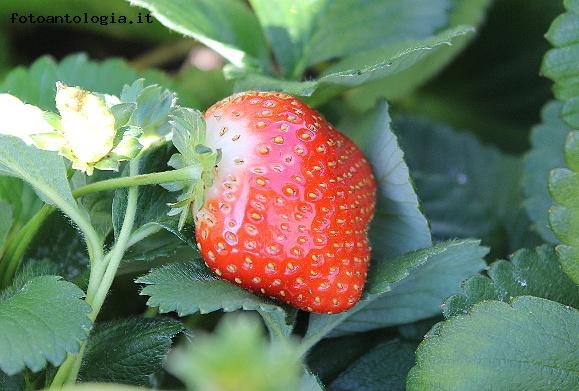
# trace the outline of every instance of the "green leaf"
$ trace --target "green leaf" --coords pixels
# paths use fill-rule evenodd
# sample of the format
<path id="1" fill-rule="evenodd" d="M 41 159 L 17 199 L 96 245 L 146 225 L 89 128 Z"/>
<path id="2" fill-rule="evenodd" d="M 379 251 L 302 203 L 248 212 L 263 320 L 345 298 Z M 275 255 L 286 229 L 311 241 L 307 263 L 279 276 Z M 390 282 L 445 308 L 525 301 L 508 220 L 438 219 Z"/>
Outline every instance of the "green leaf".
<path id="1" fill-rule="evenodd" d="M 168 370 L 185 383 L 188 389 L 234 391 L 293 391 L 298 389 L 300 366 L 296 346 L 287 339 L 267 344 L 259 323 L 253 318 L 246 316 L 229 316 L 225 317 L 219 324 L 214 334 L 197 336 L 187 349 L 178 350 L 169 357 Z"/>
<path id="2" fill-rule="evenodd" d="M 396 328 L 400 336 L 406 341 L 412 341 L 418 343 L 422 341 L 427 333 L 435 324 L 439 322 L 441 317 L 437 316 L 409 324 L 400 325 Z M 441 307 L 445 306 L 443 304 Z"/>
<path id="3" fill-rule="evenodd" d="M 126 252 L 118 272 L 118 274 L 122 274 L 148 271 L 153 266 L 170 262 L 182 262 L 195 259 L 200 261 L 201 257 L 197 250 L 193 248 L 187 243 L 173 233 L 167 230 L 162 225 L 154 227 L 154 233 L 148 234 L 146 238 L 138 241 L 131 247 Z"/>
<path id="4" fill-rule="evenodd" d="M 414 352 L 416 348 L 416 344 L 400 341 L 390 341 L 377 346 L 357 360 L 330 384 L 330 389 L 337 391 L 368 391 L 377 390 L 404 391 L 407 373 L 415 363 Z"/>
<path id="5" fill-rule="evenodd" d="M 359 3 L 351 0 L 337 2 L 325 0 L 308 1 L 276 2 L 261 0 L 253 0 L 251 3 L 270 42 L 273 51 L 284 75 L 290 74 L 299 79 L 306 67 L 326 60 L 362 52 L 399 41 L 418 38 L 424 38 L 432 34 L 446 23 L 446 10 L 449 0 L 426 1 L 420 0 Z M 342 31 L 349 31 L 345 36 Z"/>
<path id="6" fill-rule="evenodd" d="M 555 83 L 553 90 L 557 98 L 564 102 L 562 113 L 563 118 L 572 128 L 579 129 L 579 91 L 577 88 L 577 80 L 579 77 L 579 69 L 575 66 L 579 61 L 579 50 L 577 43 L 579 40 L 579 32 L 577 28 L 579 21 L 579 0 L 566 0 L 564 4 L 567 12 L 561 15 L 555 19 L 546 35 L 546 37 L 554 48 L 548 51 L 543 59 L 542 70 L 543 74 L 552 79 Z"/>
<path id="7" fill-rule="evenodd" d="M 109 59 L 99 62 L 89 60 L 86 54 L 74 54 L 64 58 L 58 63 L 52 58 L 48 56 L 39 57 L 29 68 L 19 67 L 10 72 L 0 86 L 0 92 L 7 92 L 21 99 L 26 103 L 38 106 L 44 110 L 55 111 L 55 83 L 59 81 L 72 86 L 78 86 L 86 90 L 107 94 L 118 95 L 125 84 L 129 84 L 144 76 L 148 84 L 157 83 L 170 88 L 178 87 L 178 83 L 172 81 L 164 74 L 158 71 L 149 70 L 140 74 L 125 61 L 118 59 Z M 177 88 L 184 99 L 190 100 L 191 92 Z"/>
<path id="8" fill-rule="evenodd" d="M 553 199 L 556 204 L 549 210 L 549 221 L 552 231 L 562 244 L 557 247 L 562 267 L 575 283 L 579 284 L 579 241 L 576 234 L 579 229 L 579 206 L 576 199 L 579 195 L 579 131 L 573 131 L 568 134 L 565 144 L 564 155 L 569 168 L 559 168 L 552 171 L 549 180 L 549 190 Z"/>
<path id="9" fill-rule="evenodd" d="M 15 276 L 11 283 L 12 284 L 0 292 L 0 300 L 7 299 L 18 294 L 29 281 L 35 277 L 52 275 L 56 275 L 57 267 L 47 260 L 31 260 L 24 265 Z"/>
<path id="10" fill-rule="evenodd" d="M 478 245 L 478 241 L 472 240 L 463 240 L 461 241 L 450 241 L 437 244 L 432 247 L 407 253 L 390 260 L 377 260 L 372 263 L 365 291 L 366 291 L 365 297 L 371 300 L 376 299 L 376 297 L 392 290 L 393 285 L 402 281 L 410 276 L 416 269 L 425 264 L 432 258 L 444 254 L 448 251 L 452 251 L 456 248 L 460 249 L 463 245 L 469 247 Z M 351 312 L 346 315 L 350 316 Z M 331 317 L 336 319 L 336 316 Z"/>
<path id="11" fill-rule="evenodd" d="M 0 34 L 0 78 L 2 78 L 7 70 L 12 65 L 14 60 L 12 55 L 12 51 L 10 47 L 9 38 L 6 30 L 3 30 Z"/>
<path id="12" fill-rule="evenodd" d="M 0 175 L 0 268 L 6 272 L 9 263 L 7 260 L 10 255 L 5 255 L 11 252 L 10 247 L 22 242 L 11 239 L 18 234 L 23 227 L 42 206 L 42 202 L 31 187 L 23 181 L 17 178 Z M 6 258 L 3 263 L 2 258 L 4 255 Z"/>
<path id="13" fill-rule="evenodd" d="M 5 80 L 0 86 L 0 92 L 8 92 L 18 97 L 28 103 L 36 105 L 45 110 L 55 111 L 54 95 L 56 82 L 61 81 L 66 84 L 79 86 L 86 90 L 107 94 L 118 95 L 124 85 L 129 84 L 144 76 L 147 81 L 141 83 L 146 86 L 153 83 L 160 84 L 179 93 L 180 103 L 195 107 L 205 103 L 216 93 L 220 93 L 217 97 L 224 97 L 223 91 L 229 92 L 231 88 L 225 88 L 223 84 L 230 86 L 223 79 L 220 71 L 218 76 L 216 71 L 206 72 L 190 69 L 170 79 L 164 73 L 153 70 L 149 70 L 139 73 L 126 62 L 119 59 L 110 59 L 100 62 L 89 60 L 86 54 L 73 54 L 56 63 L 51 57 L 42 57 L 37 60 L 28 68 L 16 68 L 6 76 Z M 218 87 L 207 96 L 199 97 L 200 91 L 205 91 L 202 86 Z M 216 100 L 210 100 L 211 104 Z"/>
<path id="14" fill-rule="evenodd" d="M 551 82 L 538 73 L 541 60 L 549 45 L 543 36 L 551 22 L 562 10 L 562 1 L 540 0 L 509 0 L 505 1 L 493 1 L 486 19 L 480 28 L 480 34 L 465 51 L 442 72 L 421 88 L 397 102 L 405 112 L 410 112 L 450 124 L 455 128 L 477 133 L 482 140 L 500 146 L 502 150 L 521 154 L 528 149 L 528 131 L 537 121 L 537 115 L 544 103 L 552 99 Z M 476 6 L 477 0 L 462 0 L 466 13 Z M 513 23 L 514 14 L 519 22 Z"/>
<path id="15" fill-rule="evenodd" d="M 488 251 L 485 247 L 480 247 L 476 241 L 465 242 L 460 246 L 450 247 L 443 253 L 429 257 L 428 261 L 411 272 L 409 276 L 392 286 L 391 291 L 384 294 L 379 298 L 369 303 L 338 326 L 334 333 L 342 333 L 357 332 L 389 326 L 411 323 L 434 316 L 440 315 L 440 308 L 446 298 L 451 295 L 460 292 L 462 282 L 468 277 L 481 271 L 485 266 L 483 258 Z"/>
<path id="16" fill-rule="evenodd" d="M 368 75 L 360 75 L 367 79 L 376 80 L 402 71 L 410 67 L 427 56 L 432 54 L 437 47 L 451 46 L 453 40 L 463 36 L 470 35 L 475 30 L 471 27 L 462 25 L 444 31 L 432 37 L 413 40 L 394 42 L 385 47 L 346 57 L 324 70 L 322 78 L 325 76 L 331 79 L 341 78 L 354 70 L 359 70 Z M 350 80 L 341 80 L 347 85 L 355 85 L 360 83 Z"/>
<path id="17" fill-rule="evenodd" d="M 255 15 L 251 13 L 247 6 L 241 2 L 234 0 L 197 0 L 193 1 L 179 0 L 168 2 L 161 0 L 128 0 L 131 4 L 146 8 L 164 25 L 170 29 L 195 39 L 217 52 L 233 64 L 240 67 L 249 66 L 254 67 L 260 65 L 265 68 L 268 61 L 267 46 Z"/>
<path id="18" fill-rule="evenodd" d="M 402 0 L 383 2 L 367 2 L 362 6 L 354 0 L 348 1 L 326 1 L 326 8 L 320 12 L 316 24 L 316 28 L 307 44 L 305 55 L 308 64 L 313 64 L 326 60 L 369 50 L 394 42 L 405 40 L 426 38 L 445 25 L 447 21 L 446 10 L 449 4 L 449 0 Z M 348 30 L 348 34 L 343 33 Z"/>
<path id="19" fill-rule="evenodd" d="M 84 288 L 85 281 L 82 280 L 83 274 L 88 272 L 90 262 L 85 242 L 81 232 L 75 228 L 65 216 L 58 213 L 54 213 L 46 219 L 30 244 L 25 257 L 26 264 L 35 264 L 39 262 L 49 262 L 55 270 L 49 274 L 58 274 Z"/>
<path id="20" fill-rule="evenodd" d="M 526 296 L 517 298 L 510 304 L 494 301 L 483 302 L 474 306 L 468 315 L 452 318 L 436 326 L 417 349 L 417 365 L 410 370 L 407 382 L 407 390 L 506 390 L 510 389 L 531 390 L 572 390 L 579 384 L 579 357 L 576 353 L 579 348 L 579 311 L 545 299 Z"/>
<path id="21" fill-rule="evenodd" d="M 446 318 L 467 313 L 475 304 L 485 300 L 494 300 L 509 301 L 518 296 L 535 296 L 558 302 L 579 309 L 579 287 L 564 273 L 559 264 L 557 255 L 552 247 L 545 245 L 532 250 L 526 249 L 520 250 L 513 254 L 509 262 L 502 260 L 492 263 L 487 272 L 488 277 L 477 275 L 464 282 L 464 294 L 452 296 L 443 304 L 443 312 Z"/>
<path id="22" fill-rule="evenodd" d="M 443 253 L 430 255 L 425 263 L 421 264 L 410 272 L 408 276 L 392 286 L 390 291 L 384 293 L 350 316 L 334 330 L 332 334 L 358 332 L 384 327 L 409 323 L 439 315 L 441 305 L 447 297 L 460 291 L 461 283 L 468 277 L 480 271 L 486 266 L 482 258 L 489 250 L 479 246 L 477 241 L 464 241 L 460 245 L 448 246 Z M 393 279 L 386 277 L 386 282 Z"/>
<path id="23" fill-rule="evenodd" d="M 305 369 L 302 376 L 298 390 L 299 391 L 325 391 L 323 384 L 317 376 L 308 369 Z"/>
<path id="24" fill-rule="evenodd" d="M 195 108 L 199 110 L 204 111 L 216 102 L 231 94 L 234 82 L 231 80 L 226 80 L 224 76 L 221 68 L 206 70 L 201 70 L 195 67 L 188 67 L 174 76 L 172 86 L 173 90 L 177 91 L 179 96 L 179 104 L 183 106 Z"/>
<path id="25" fill-rule="evenodd" d="M 161 313 L 176 311 L 179 316 L 183 316 L 198 313 L 203 314 L 219 310 L 230 312 L 240 309 L 258 311 L 266 322 L 272 336 L 279 337 L 288 336 L 293 328 L 291 317 L 283 308 L 266 299 L 257 296 L 226 281 L 219 279 L 198 261 L 186 263 L 170 264 L 157 269 L 153 269 L 150 273 L 137 279 L 137 283 L 146 284 L 140 294 L 150 296 L 146 305 L 153 307 L 158 307 Z"/>
<path id="26" fill-rule="evenodd" d="M 307 364 L 311 370 L 323 380 L 327 384 L 331 383 L 338 375 L 349 367 L 354 362 L 382 341 L 377 339 L 373 333 L 360 333 L 334 338 L 326 338 L 315 345 L 307 354 Z"/>
<path id="27" fill-rule="evenodd" d="M 0 175 L 6 175 L 19 178 L 27 182 L 34 188 L 38 195 L 44 202 L 57 205 L 68 204 L 76 206 L 67 178 L 65 166 L 62 158 L 53 152 L 43 151 L 27 145 L 19 139 L 14 137 L 0 135 Z"/>
<path id="28" fill-rule="evenodd" d="M 45 367 L 47 361 L 56 366 L 63 362 L 67 353 L 78 353 L 81 343 L 87 336 L 91 326 L 88 314 L 91 310 L 90 306 L 83 301 L 84 292 L 71 283 L 62 280 L 57 276 L 40 276 L 30 280 L 19 290 L 8 297 L 4 296 L 0 302 L 0 369 L 9 375 L 13 375 L 26 367 L 34 371 L 38 371 Z"/>
<path id="29" fill-rule="evenodd" d="M 280 80 L 256 73 L 228 68 L 226 72 L 230 77 L 239 79 L 235 86 L 235 91 L 241 91 L 253 89 L 264 90 L 278 90 L 302 97 L 312 97 L 306 100 L 314 106 L 347 89 L 387 77 L 393 77 L 397 74 L 407 69 L 430 54 L 439 47 L 450 45 L 457 38 L 472 33 L 473 29 L 467 26 L 459 26 L 428 38 L 410 41 L 392 46 L 380 51 L 374 51 L 363 56 L 355 55 L 336 66 L 329 68 L 318 79 L 300 82 Z"/>
<path id="30" fill-rule="evenodd" d="M 358 144 L 371 164 L 378 185 L 377 208 L 370 230 L 370 236 L 375 258 L 388 259 L 418 249 L 432 246 L 428 223 L 421 212 L 419 202 L 409 175 L 409 170 L 404 159 L 404 153 L 399 146 L 397 137 L 393 132 L 387 104 L 383 101 L 372 111 L 360 117 L 352 116 L 347 117 L 347 121 L 341 123 L 339 127 Z"/>
<path id="31" fill-rule="evenodd" d="M 267 38 L 283 75 L 291 75 L 299 61 L 303 58 L 305 49 L 316 27 L 316 23 L 320 15 L 330 3 L 326 0 L 319 0 L 309 1 L 303 0 L 275 2 L 264 0 L 250 0 L 250 3 L 256 14 Z"/>
<path id="32" fill-rule="evenodd" d="M 467 34 L 453 40 L 452 45 L 441 46 L 434 50 L 426 57 L 409 68 L 393 77 L 387 77 L 351 90 L 347 94 L 348 103 L 359 110 L 364 111 L 372 107 L 378 98 L 397 99 L 408 94 L 432 77 L 454 59 L 471 41 L 476 36 L 473 34 Z M 462 25 L 466 25 L 478 27 L 484 21 L 487 10 L 492 2 L 491 0 L 452 0 L 446 28 L 452 28 Z"/>
<path id="33" fill-rule="evenodd" d="M 548 210 L 553 202 L 548 190 L 548 182 L 550 170 L 565 165 L 563 153 L 566 136 L 572 130 L 561 120 L 561 113 L 562 103 L 555 101 L 551 101 L 544 106 L 542 113 L 542 123 L 534 127 L 531 132 L 531 138 L 532 150 L 526 154 L 524 162 L 523 188 L 525 195 L 524 205 L 528 215 L 534 224 L 534 228 L 545 241 L 552 243 L 558 242 L 549 227 L 548 218 Z"/>
<path id="34" fill-rule="evenodd" d="M 8 74 L 0 87 L 0 91 L 7 92 L 18 97 L 27 103 L 32 104 L 49 111 L 56 111 L 55 100 L 55 81 L 61 81 L 68 85 L 79 86 L 87 90 L 103 93 L 118 94 L 124 84 L 137 78 L 137 73 L 126 66 L 119 60 L 109 60 L 100 64 L 89 61 L 85 54 L 77 54 L 67 57 L 57 64 L 52 58 L 47 56 L 39 58 L 28 68 L 17 68 Z"/>
<path id="35" fill-rule="evenodd" d="M 131 318 L 108 322 L 97 325 L 88 340 L 79 377 L 84 382 L 112 382 L 145 386 L 150 385 L 150 376 L 156 372 L 162 370 L 165 359 L 172 344 L 172 338 L 182 330 L 180 322 L 166 318 L 149 319 L 143 318 Z"/>
<path id="36" fill-rule="evenodd" d="M 448 278 L 455 281 L 455 287 L 442 287 L 449 269 L 437 270 L 441 275 L 429 275 L 432 279 L 441 281 L 438 292 L 430 297 L 430 293 L 426 292 L 425 296 L 430 300 L 428 307 L 422 308 L 413 303 L 413 297 L 400 304 L 414 309 L 413 316 L 404 318 L 399 315 L 406 315 L 403 308 L 399 308 L 398 319 L 389 316 L 387 310 L 383 312 L 375 311 L 381 307 L 395 307 L 397 289 L 409 289 L 404 286 L 407 279 L 412 283 L 414 276 L 430 272 L 432 266 L 439 262 L 462 265 L 471 265 L 473 271 L 481 270 L 482 264 L 481 257 L 486 253 L 486 249 L 478 246 L 479 242 L 471 240 L 445 242 L 430 248 L 415 251 L 390 260 L 374 260 L 371 266 L 365 291 L 359 303 L 351 310 L 333 315 L 311 314 L 309 326 L 303 341 L 303 349 L 309 348 L 332 332 L 345 332 L 360 331 L 388 326 L 411 319 L 416 320 L 434 315 L 438 310 L 434 303 L 441 303 L 445 297 L 436 297 L 446 290 L 450 293 L 459 289 L 460 280 L 456 277 Z M 460 266 L 461 270 L 469 269 L 469 266 Z M 366 310 L 375 304 L 375 308 Z M 464 279 L 464 274 L 458 273 Z"/>
<path id="37" fill-rule="evenodd" d="M 473 135 L 464 132 L 459 133 L 444 125 L 425 120 L 410 118 L 396 118 L 394 126 L 400 136 L 400 143 L 404 151 L 426 216 L 431 225 L 433 237 L 439 240 L 469 237 L 480 237 L 485 245 L 501 252 L 500 256 L 505 255 L 521 247 L 534 243 L 522 205 L 522 194 L 518 185 L 521 181 L 522 167 L 521 160 L 503 153 L 494 147 L 482 144 Z"/>

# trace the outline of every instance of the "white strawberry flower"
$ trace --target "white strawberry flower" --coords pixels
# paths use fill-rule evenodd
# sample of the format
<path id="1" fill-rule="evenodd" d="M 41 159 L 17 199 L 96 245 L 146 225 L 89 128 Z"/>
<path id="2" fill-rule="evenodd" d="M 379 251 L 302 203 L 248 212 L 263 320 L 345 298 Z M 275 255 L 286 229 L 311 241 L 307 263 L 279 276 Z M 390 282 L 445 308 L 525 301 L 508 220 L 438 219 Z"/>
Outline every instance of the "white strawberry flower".
<path id="1" fill-rule="evenodd" d="M 32 144 L 33 142 L 30 136 L 39 133 L 46 133 L 54 131 L 53 127 L 49 124 L 45 118 L 45 112 L 35 106 L 23 102 L 19 99 L 9 94 L 3 93 L 0 96 L 0 134 L 8 135 L 18 137 L 28 144 Z"/>
<path id="2" fill-rule="evenodd" d="M 60 115 L 43 111 L 38 107 L 24 103 L 20 99 L 8 94 L 0 94 L 0 133 L 18 137 L 28 144 L 44 150 L 55 151 L 70 160 L 73 168 L 92 175 L 94 169 L 107 170 L 118 170 L 119 161 L 132 159 L 143 148 L 138 138 L 142 136 L 142 127 L 133 125 L 129 121 L 137 104 L 128 102 L 122 103 L 117 96 L 93 94 L 78 87 L 71 87 L 57 81 L 56 106 Z"/>

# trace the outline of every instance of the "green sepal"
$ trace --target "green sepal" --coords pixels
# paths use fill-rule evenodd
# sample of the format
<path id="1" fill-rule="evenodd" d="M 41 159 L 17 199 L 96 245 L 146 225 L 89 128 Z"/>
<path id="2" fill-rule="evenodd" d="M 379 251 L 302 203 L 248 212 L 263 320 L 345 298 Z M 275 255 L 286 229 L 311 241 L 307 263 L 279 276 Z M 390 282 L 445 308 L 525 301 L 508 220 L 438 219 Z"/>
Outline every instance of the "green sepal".
<path id="1" fill-rule="evenodd" d="M 158 137 L 165 138 L 170 135 L 171 129 L 168 121 L 171 111 L 175 109 L 176 97 L 175 93 L 158 85 L 154 85 L 144 86 L 144 80 L 140 79 L 129 85 L 124 85 L 120 98 L 122 102 L 134 102 L 136 107 L 131 116 L 129 124 L 142 127 L 144 136 L 149 137 Z"/>
<path id="2" fill-rule="evenodd" d="M 121 128 L 127 124 L 136 108 L 138 106 L 134 103 L 128 102 L 130 103 L 120 103 L 110 107 L 110 110 L 113 115 L 115 119 L 115 131 Z"/>
<path id="3" fill-rule="evenodd" d="M 205 145 L 205 122 L 201 113 L 196 110 L 177 106 L 172 110 L 170 122 L 173 128 L 172 141 L 179 152 L 170 158 L 168 165 L 176 169 L 180 169 L 189 166 L 201 167 L 202 173 L 200 181 L 196 180 L 190 183 L 178 182 L 167 183 L 163 185 L 168 191 L 182 191 L 176 202 L 169 205 L 172 209 L 169 211 L 169 215 L 180 215 L 178 229 L 182 228 L 190 216 L 190 210 L 192 203 L 194 212 L 199 210 L 205 201 L 203 197 L 205 188 L 213 183 L 213 169 L 221 157 L 221 151 L 215 151 Z"/>
<path id="4" fill-rule="evenodd" d="M 142 146 L 139 142 L 139 138 L 143 133 L 142 129 L 136 126 L 127 126 L 118 130 L 114 146 L 110 154 L 120 160 L 126 160 L 134 158 L 142 148 Z"/>
<path id="5" fill-rule="evenodd" d="M 167 164 L 172 167 L 176 169 L 178 169 L 182 168 L 186 166 L 186 163 L 184 158 L 182 154 L 177 153 L 172 155 Z"/>
<path id="6" fill-rule="evenodd" d="M 47 133 L 42 133 L 30 135 L 30 137 L 37 148 L 50 151 L 59 151 L 66 146 L 66 141 L 62 134 L 58 132 L 49 132 Z"/>
<path id="7" fill-rule="evenodd" d="M 119 171 L 119 160 L 116 159 L 112 157 L 108 157 L 108 158 L 101 159 L 100 161 L 94 164 L 94 168 L 101 170 L 115 171 Z"/>
<path id="8" fill-rule="evenodd" d="M 49 125 L 55 129 L 60 132 L 62 132 L 61 122 L 61 118 L 58 114 L 51 112 L 44 112 L 43 116 L 45 120 Z"/>

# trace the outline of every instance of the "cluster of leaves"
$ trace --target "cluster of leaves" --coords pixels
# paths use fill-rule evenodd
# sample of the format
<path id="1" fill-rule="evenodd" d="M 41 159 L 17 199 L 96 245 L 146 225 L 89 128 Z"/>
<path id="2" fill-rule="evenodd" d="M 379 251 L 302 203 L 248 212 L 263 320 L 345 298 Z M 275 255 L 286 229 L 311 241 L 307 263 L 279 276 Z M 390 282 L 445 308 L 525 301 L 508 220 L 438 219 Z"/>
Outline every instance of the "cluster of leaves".
<path id="1" fill-rule="evenodd" d="M 82 383 L 69 390 L 131 390 L 133 385 L 164 389 L 275 390 L 391 390 L 574 389 L 579 383 L 579 311 L 579 221 L 577 172 L 579 168 L 577 85 L 579 0 L 565 0 L 566 12 L 555 20 L 547 36 L 554 48 L 545 55 L 542 72 L 554 80 L 556 100 L 545 104 L 541 123 L 531 130 L 532 149 L 525 157 L 507 155 L 495 147 L 483 144 L 471 133 L 397 110 L 422 97 L 418 88 L 449 64 L 467 45 L 486 16 L 490 0 L 401 0 L 366 2 L 344 1 L 129 0 L 130 4 L 146 8 L 162 24 L 213 49 L 227 61 L 222 77 L 195 69 L 172 76 L 153 70 L 138 73 L 122 60 L 92 61 L 80 53 L 57 62 L 45 56 L 27 68 L 12 69 L 0 85 L 0 90 L 47 111 L 54 111 L 56 81 L 102 94 L 118 95 L 126 110 L 123 120 L 144 134 L 163 135 L 113 172 L 96 171 L 92 177 L 75 171 L 62 156 L 27 145 L 15 137 L 0 134 L 0 298 L 0 390 L 42 389 L 79 379 Z M 186 132 L 201 122 L 197 112 L 219 96 L 244 89 L 284 90 L 319 108 L 363 149 L 379 182 L 377 211 L 370 231 L 373 256 L 365 292 L 355 309 L 336 315 L 307 314 L 253 294 L 217 278 L 206 268 L 194 244 L 193 226 L 175 214 L 188 210 L 188 200 L 199 190 L 180 180 L 154 180 L 160 174 L 168 177 L 215 156 L 193 148 L 200 140 Z M 128 189 L 107 187 L 102 184 L 138 178 Z M 485 265 L 485 256 L 512 257 Z M 181 197 L 168 190 L 183 190 Z"/>

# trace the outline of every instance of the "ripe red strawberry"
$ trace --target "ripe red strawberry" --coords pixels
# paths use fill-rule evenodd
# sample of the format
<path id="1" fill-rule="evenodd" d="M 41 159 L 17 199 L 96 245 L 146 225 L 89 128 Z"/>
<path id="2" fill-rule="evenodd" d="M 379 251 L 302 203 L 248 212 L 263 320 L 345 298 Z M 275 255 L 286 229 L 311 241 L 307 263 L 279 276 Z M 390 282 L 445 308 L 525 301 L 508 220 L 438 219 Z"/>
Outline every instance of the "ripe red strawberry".
<path id="1" fill-rule="evenodd" d="M 205 204 L 195 216 L 197 242 L 207 264 L 216 274 L 246 289 L 272 297 L 308 311 L 334 313 L 349 309 L 359 300 L 366 279 L 370 253 L 367 231 L 375 209 L 376 184 L 369 164 L 361 152 L 352 141 L 340 133 L 319 114 L 301 101 L 287 94 L 267 92 L 244 92 L 227 98 L 210 107 L 205 114 L 207 127 L 206 146 L 222 150 L 222 158 L 217 167 L 213 185 L 205 190 Z"/>

